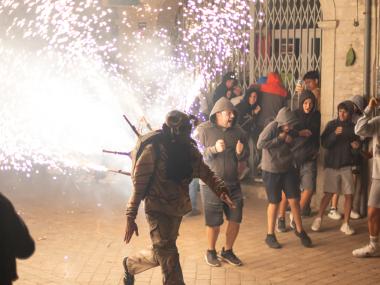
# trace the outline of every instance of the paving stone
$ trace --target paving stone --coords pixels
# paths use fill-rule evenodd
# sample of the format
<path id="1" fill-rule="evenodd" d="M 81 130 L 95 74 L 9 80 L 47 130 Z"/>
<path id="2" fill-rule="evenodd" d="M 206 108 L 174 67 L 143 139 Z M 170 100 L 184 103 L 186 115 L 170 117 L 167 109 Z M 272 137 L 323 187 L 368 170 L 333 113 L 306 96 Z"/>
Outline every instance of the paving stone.
<path id="1" fill-rule="evenodd" d="M 244 187 L 245 199 L 244 218 L 234 251 L 242 259 L 244 266 L 236 267 L 223 262 L 221 268 L 211 268 L 203 261 L 207 245 L 203 215 L 184 219 L 180 229 L 178 245 L 186 285 L 213 285 L 320 284 L 378 284 L 380 280 L 379 259 L 356 259 L 351 256 L 351 250 L 365 244 L 368 238 L 366 219 L 353 221 L 352 225 L 357 231 L 356 235 L 348 237 L 339 232 L 340 222 L 330 220 L 326 217 L 323 222 L 323 231 L 318 233 L 311 232 L 310 228 L 313 218 L 304 219 L 305 228 L 309 232 L 314 244 L 314 248 L 306 249 L 301 246 L 297 237 L 290 231 L 276 235 L 284 247 L 279 250 L 269 249 L 264 242 L 266 234 L 266 201 L 256 197 L 255 192 L 263 192 L 262 188 L 257 185 Z M 36 252 L 30 259 L 18 261 L 18 272 L 20 277 L 16 285 L 47 284 L 70 284 L 109 285 L 122 284 L 123 269 L 122 258 L 149 246 L 150 240 L 147 224 L 142 209 L 137 219 L 140 237 L 133 236 L 130 245 L 125 245 L 123 238 L 125 224 L 124 209 L 128 196 L 120 192 L 112 192 L 100 186 L 92 191 L 75 191 L 59 198 L 52 194 L 52 189 L 46 190 L 40 189 L 33 195 L 5 189 L 3 193 L 10 198 L 25 220 L 36 242 Z M 158 267 L 136 276 L 136 285 L 147 285 L 162 284 L 161 269 Z M 225 226 L 223 226 L 217 244 L 218 251 L 225 245 Z"/>

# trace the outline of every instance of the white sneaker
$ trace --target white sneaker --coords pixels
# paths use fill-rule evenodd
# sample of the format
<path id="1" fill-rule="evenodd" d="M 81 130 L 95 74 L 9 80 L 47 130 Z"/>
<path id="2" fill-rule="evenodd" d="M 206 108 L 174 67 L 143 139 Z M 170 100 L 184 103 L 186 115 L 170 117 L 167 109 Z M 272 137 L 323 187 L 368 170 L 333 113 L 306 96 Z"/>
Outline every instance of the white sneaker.
<path id="1" fill-rule="evenodd" d="M 379 246 L 375 247 L 370 244 L 367 245 L 363 247 L 352 251 L 353 256 L 362 258 L 365 257 L 376 257 L 380 256 L 380 248 Z"/>
<path id="2" fill-rule="evenodd" d="M 360 214 L 352 210 L 350 213 L 350 218 L 356 220 L 356 219 L 360 219 L 361 218 Z"/>
<path id="3" fill-rule="evenodd" d="M 343 223 L 340 229 L 340 231 L 341 231 L 347 235 L 351 235 L 355 234 L 355 230 L 347 223 Z"/>
<path id="4" fill-rule="evenodd" d="M 342 217 L 342 215 L 338 212 L 336 208 L 330 208 L 330 210 L 328 214 L 328 217 L 334 220 L 340 220 Z"/>
<path id="5" fill-rule="evenodd" d="M 263 183 L 263 179 L 260 177 L 255 177 L 254 180 L 254 182 L 259 183 Z"/>
<path id="6" fill-rule="evenodd" d="M 250 169 L 247 167 L 245 167 L 243 171 L 241 173 L 239 177 L 239 179 L 240 181 L 244 179 L 250 172 Z"/>
<path id="7" fill-rule="evenodd" d="M 296 226 L 293 215 L 291 212 L 289 215 L 289 220 L 290 220 L 289 224 L 290 228 L 294 230 L 295 228 L 296 230 Z"/>
<path id="8" fill-rule="evenodd" d="M 311 226 L 311 229 L 314 231 L 319 231 L 321 226 L 322 220 L 320 217 L 316 217 L 318 218 L 315 218 Z"/>

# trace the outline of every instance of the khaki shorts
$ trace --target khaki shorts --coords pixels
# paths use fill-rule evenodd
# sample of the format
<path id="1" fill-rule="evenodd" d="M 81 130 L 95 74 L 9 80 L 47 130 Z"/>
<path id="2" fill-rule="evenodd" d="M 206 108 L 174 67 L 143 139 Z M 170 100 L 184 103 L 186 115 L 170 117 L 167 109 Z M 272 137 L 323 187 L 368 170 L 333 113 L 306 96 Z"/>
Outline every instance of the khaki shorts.
<path id="1" fill-rule="evenodd" d="M 346 195 L 350 194 L 353 195 L 355 191 L 354 186 L 352 170 L 351 166 L 344 167 L 337 169 L 325 168 L 324 175 L 324 192 L 329 193 L 342 193 Z"/>
<path id="2" fill-rule="evenodd" d="M 372 179 L 372 183 L 369 195 L 368 204 L 368 206 L 380 209 L 380 179 Z"/>
<path id="3" fill-rule="evenodd" d="M 300 183 L 300 187 L 301 191 L 307 190 L 311 190 L 314 192 L 316 191 L 317 171 L 317 162 L 318 161 L 314 160 L 312 161 L 308 161 L 302 164 L 299 169 Z"/>

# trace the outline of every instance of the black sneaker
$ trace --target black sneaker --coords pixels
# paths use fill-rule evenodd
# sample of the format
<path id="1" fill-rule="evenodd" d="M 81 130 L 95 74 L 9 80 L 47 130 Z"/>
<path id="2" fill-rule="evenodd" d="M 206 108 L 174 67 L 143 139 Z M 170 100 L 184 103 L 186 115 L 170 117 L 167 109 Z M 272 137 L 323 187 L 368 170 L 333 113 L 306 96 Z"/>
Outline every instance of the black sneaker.
<path id="1" fill-rule="evenodd" d="M 222 259 L 232 265 L 239 266 L 243 265 L 242 264 L 241 260 L 233 253 L 232 249 L 228 250 L 224 250 L 224 247 L 223 247 L 220 255 Z"/>
<path id="2" fill-rule="evenodd" d="M 310 238 L 304 230 L 300 231 L 302 232 L 300 234 L 297 230 L 293 231 L 295 232 L 296 236 L 300 238 L 301 242 L 304 247 L 312 247 L 312 242 Z"/>
<path id="3" fill-rule="evenodd" d="M 218 260 L 216 250 L 207 250 L 205 257 L 206 263 L 209 265 L 213 267 L 220 267 L 221 265 L 220 261 Z"/>
<path id="4" fill-rule="evenodd" d="M 277 240 L 275 235 L 273 234 L 267 234 L 267 236 L 265 240 L 266 244 L 271 248 L 278 249 L 282 247 L 281 244 L 279 244 Z"/>
<path id="5" fill-rule="evenodd" d="M 197 216 L 201 214 L 201 211 L 197 209 L 193 209 L 183 217 L 190 217 Z"/>
<path id="6" fill-rule="evenodd" d="M 281 217 L 280 216 L 277 220 L 276 227 L 276 231 L 279 232 L 286 232 L 286 229 L 285 218 Z"/>
<path id="7" fill-rule="evenodd" d="M 124 275 L 123 284 L 126 285 L 134 285 L 134 281 L 135 281 L 134 275 L 130 274 L 128 271 L 127 265 L 127 261 L 128 257 L 126 257 L 123 259 Z"/>

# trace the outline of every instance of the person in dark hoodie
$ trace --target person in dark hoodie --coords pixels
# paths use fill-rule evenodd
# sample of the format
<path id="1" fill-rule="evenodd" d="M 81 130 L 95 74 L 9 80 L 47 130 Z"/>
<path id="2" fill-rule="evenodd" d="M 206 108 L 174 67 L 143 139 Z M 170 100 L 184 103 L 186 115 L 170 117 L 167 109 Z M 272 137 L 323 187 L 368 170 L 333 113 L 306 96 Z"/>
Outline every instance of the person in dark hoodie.
<path id="1" fill-rule="evenodd" d="M 324 163 L 325 168 L 324 175 L 324 195 L 321 201 L 319 211 L 310 228 L 314 231 L 319 231 L 321 227 L 322 219 L 326 208 L 330 202 L 333 194 L 342 191 L 345 196 L 344 213 L 344 220 L 340 230 L 347 235 L 351 235 L 355 233 L 354 229 L 349 224 L 350 214 L 353 200 L 354 186 L 352 171 L 352 167 L 354 164 L 355 156 L 359 155 L 360 149 L 360 138 L 354 132 L 354 124 L 352 121 L 352 116 L 354 111 L 353 106 L 350 102 L 345 101 L 340 103 L 337 108 L 338 112 L 338 118 L 328 122 L 321 136 L 322 145 L 326 150 Z"/>
<path id="2" fill-rule="evenodd" d="M 355 163 L 352 170 L 353 174 L 355 191 L 353 201 L 353 206 L 350 215 L 350 219 L 358 219 L 361 217 L 359 213 L 360 211 L 361 181 L 360 176 L 362 160 L 364 159 L 368 159 L 368 157 L 364 152 L 360 155 L 356 156 Z M 358 119 L 362 116 L 364 109 L 364 97 L 359 95 L 355 95 L 351 97 L 346 102 L 353 105 L 354 112 L 352 118 L 352 122 L 356 125 Z M 329 218 L 336 220 L 340 220 L 342 216 L 338 209 L 339 194 L 334 194 L 332 200 L 330 209 L 328 215 Z M 366 139 L 363 137 L 360 138 L 362 142 Z"/>
<path id="3" fill-rule="evenodd" d="M 249 149 L 245 133 L 236 123 L 237 113 L 233 105 L 227 98 L 223 97 L 217 101 L 211 112 L 209 121 L 205 122 L 198 126 L 197 131 L 197 136 L 200 146 L 203 150 L 203 155 L 206 163 L 216 175 L 222 178 L 230 192 L 231 197 L 236 207 L 235 209 L 230 209 L 213 194 L 207 186 L 201 183 L 201 193 L 207 230 L 208 248 L 205 258 L 207 263 L 211 266 L 220 266 L 221 264 L 217 257 L 216 248 L 216 242 L 220 231 L 220 227 L 223 223 L 223 212 L 227 220 L 226 241 L 220 255 L 223 260 L 231 264 L 238 266 L 242 265 L 241 260 L 233 253 L 233 246 L 237 237 L 242 219 L 243 199 L 238 176 L 238 161 L 243 161 L 247 159 L 249 155 Z"/>
<path id="4" fill-rule="evenodd" d="M 215 104 L 220 98 L 225 97 L 227 96 L 227 92 L 229 91 L 233 92 L 232 91 L 233 86 L 237 84 L 237 80 L 236 76 L 234 72 L 228 72 L 223 76 L 222 81 L 217 87 L 215 90 L 213 97 L 213 102 L 214 106 Z"/>
<path id="5" fill-rule="evenodd" d="M 250 162 L 250 167 L 252 168 L 254 177 L 258 171 L 256 169 L 259 162 L 257 153 L 258 153 L 256 146 L 259 133 L 256 123 L 256 119 L 261 109 L 261 108 L 258 104 L 259 91 L 258 87 L 252 86 L 246 90 L 245 94 L 241 102 L 235 106 L 238 114 L 238 123 L 248 135 L 248 137 L 253 143 L 253 145 Z M 240 179 L 244 178 L 247 173 L 243 171 L 249 171 L 248 165 L 242 169 L 242 173 Z M 243 162 L 243 164 L 247 164 L 247 162 Z"/>
<path id="6" fill-rule="evenodd" d="M 278 113 L 274 121 L 268 124 L 259 136 L 257 147 L 263 150 L 262 161 L 263 179 L 269 203 L 267 211 L 268 217 L 268 232 L 265 241 L 270 248 L 282 248 L 276 237 L 274 232 L 277 213 L 282 197 L 282 190 L 289 202 L 296 226 L 295 232 L 296 236 L 300 238 L 302 244 L 306 247 L 311 247 L 312 241 L 304 230 L 302 224 L 299 201 L 300 193 L 297 173 L 293 165 L 293 154 L 291 149 L 295 138 L 297 134 L 293 130 L 294 125 L 298 122 L 296 115 L 287 107 L 283 107 Z"/>
<path id="7" fill-rule="evenodd" d="M 11 285 L 13 281 L 17 280 L 16 258 L 24 259 L 29 257 L 35 252 L 35 244 L 25 224 L 14 208 L 12 204 L 5 196 L 0 193 L 0 285 Z"/>
<path id="8" fill-rule="evenodd" d="M 248 134 L 252 134 L 255 129 L 256 123 L 255 125 L 255 120 L 257 116 L 261 109 L 258 103 L 258 99 L 259 91 L 257 87 L 251 87 L 246 90 L 245 94 L 240 103 L 235 106 L 238 116 L 238 123 Z"/>
<path id="9" fill-rule="evenodd" d="M 311 91 L 306 90 L 301 93 L 299 103 L 299 108 L 294 112 L 298 120 L 297 128 L 298 132 L 298 136 L 294 139 L 294 143 L 292 149 L 295 165 L 297 169 L 300 180 L 301 199 L 300 204 L 301 212 L 304 212 L 305 208 L 310 207 L 309 205 L 312 195 L 316 190 L 317 168 L 317 158 L 320 146 L 320 135 L 321 115 L 317 108 L 317 99 Z M 277 231 L 282 232 L 286 231 L 285 220 L 285 214 L 287 203 L 283 193 L 283 198 L 280 207 L 280 213 L 277 222 Z M 294 219 L 292 214 L 290 214 L 290 226 L 293 230 L 295 227 Z"/>

